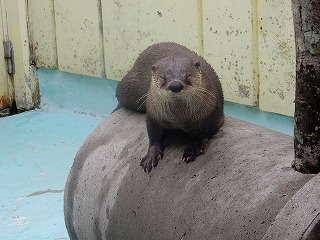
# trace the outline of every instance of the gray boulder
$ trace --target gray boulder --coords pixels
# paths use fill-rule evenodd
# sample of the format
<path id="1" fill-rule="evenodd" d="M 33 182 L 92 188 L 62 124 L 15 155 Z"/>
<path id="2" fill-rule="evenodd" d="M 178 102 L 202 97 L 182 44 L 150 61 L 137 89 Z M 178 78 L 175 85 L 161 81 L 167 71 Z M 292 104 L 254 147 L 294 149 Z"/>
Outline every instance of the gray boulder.
<path id="1" fill-rule="evenodd" d="M 316 175 L 304 175 L 293 170 L 290 165 L 293 158 L 293 138 L 252 124 L 227 117 L 225 124 L 210 142 L 205 154 L 200 156 L 194 162 L 188 163 L 180 161 L 186 143 L 183 136 L 168 137 L 164 157 L 150 173 L 145 173 L 139 164 L 141 159 L 147 152 L 148 140 L 145 124 L 145 115 L 126 110 L 120 109 L 105 120 L 90 134 L 77 153 L 66 184 L 65 193 L 65 222 L 71 239 L 144 240 L 167 240 L 258 239 L 297 239 L 306 233 L 306 229 L 320 211 L 318 205 L 319 191 L 313 192 L 315 183 L 319 190 L 320 181 Z M 293 201 L 298 201 L 299 207 L 292 208 Z M 288 232 L 294 237 L 287 238 Z M 294 222 L 300 222 L 296 227 Z M 285 225 L 290 224 L 291 228 Z"/>

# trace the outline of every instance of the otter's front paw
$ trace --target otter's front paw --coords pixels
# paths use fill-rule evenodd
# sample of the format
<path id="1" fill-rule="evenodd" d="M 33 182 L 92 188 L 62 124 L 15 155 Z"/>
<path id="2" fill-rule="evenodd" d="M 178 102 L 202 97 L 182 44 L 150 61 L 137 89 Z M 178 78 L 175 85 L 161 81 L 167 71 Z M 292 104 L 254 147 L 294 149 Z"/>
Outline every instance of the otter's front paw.
<path id="1" fill-rule="evenodd" d="M 161 147 L 156 146 L 153 146 L 148 149 L 148 152 L 146 156 L 142 158 L 140 164 L 143 168 L 145 172 L 149 172 L 158 165 L 159 160 L 163 157 L 163 150 L 162 152 Z"/>
<path id="2" fill-rule="evenodd" d="M 182 158 L 182 160 L 188 163 L 189 162 L 194 161 L 197 156 L 203 154 L 204 154 L 205 150 L 205 142 L 194 143 L 190 144 L 185 148 Z"/>

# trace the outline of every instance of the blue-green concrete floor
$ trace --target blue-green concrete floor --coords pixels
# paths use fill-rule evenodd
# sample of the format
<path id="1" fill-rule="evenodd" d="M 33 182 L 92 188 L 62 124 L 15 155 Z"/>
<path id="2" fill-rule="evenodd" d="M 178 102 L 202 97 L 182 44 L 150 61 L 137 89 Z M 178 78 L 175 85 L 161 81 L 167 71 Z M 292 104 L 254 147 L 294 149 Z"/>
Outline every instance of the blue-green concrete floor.
<path id="1" fill-rule="evenodd" d="M 51 113 L 35 110 L 8 118 L 0 119 L 0 124 L 1 134 L 0 139 L 1 143 L 0 178 L 0 239 L 67 239 L 67 234 L 64 226 L 63 211 L 63 191 L 66 178 L 77 150 L 88 134 L 99 122 L 99 120 L 68 113 Z"/>
<path id="2" fill-rule="evenodd" d="M 103 79 L 80 76 L 61 72 L 57 70 L 39 69 L 39 75 L 42 99 L 41 108 L 6 118 L 0 118 L 0 139 L 1 143 L 0 156 L 0 239 L 28 240 L 33 239 L 60 240 L 69 238 L 64 224 L 63 207 L 63 193 L 64 185 L 75 155 L 78 149 L 87 136 L 105 117 L 109 115 L 117 104 L 114 94 L 116 82 Z M 226 114 L 291 135 L 293 134 L 293 118 L 262 112 L 256 108 L 252 108 L 226 102 L 225 107 Z"/>

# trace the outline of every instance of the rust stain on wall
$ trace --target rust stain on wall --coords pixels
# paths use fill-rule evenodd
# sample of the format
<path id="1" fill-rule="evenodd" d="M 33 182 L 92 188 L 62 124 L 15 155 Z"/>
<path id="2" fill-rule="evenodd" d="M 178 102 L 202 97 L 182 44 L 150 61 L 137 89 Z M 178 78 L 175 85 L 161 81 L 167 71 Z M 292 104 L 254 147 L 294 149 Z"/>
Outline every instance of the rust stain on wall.
<path id="1" fill-rule="evenodd" d="M 10 102 L 9 98 L 3 95 L 1 95 L 0 98 L 0 110 L 10 107 Z"/>

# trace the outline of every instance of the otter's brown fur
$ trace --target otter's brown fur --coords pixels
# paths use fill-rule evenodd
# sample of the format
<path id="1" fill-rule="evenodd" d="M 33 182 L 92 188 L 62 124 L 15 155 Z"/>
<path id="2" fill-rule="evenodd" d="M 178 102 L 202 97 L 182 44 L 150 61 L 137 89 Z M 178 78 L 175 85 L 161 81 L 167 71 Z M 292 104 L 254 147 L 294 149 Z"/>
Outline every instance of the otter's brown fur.
<path id="1" fill-rule="evenodd" d="M 209 139 L 220 128 L 223 123 L 224 118 L 223 109 L 223 94 L 220 82 L 215 72 L 209 64 L 201 57 L 194 52 L 183 46 L 175 43 L 168 42 L 155 44 L 149 47 L 140 54 L 131 70 L 126 74 L 117 87 L 116 95 L 119 101 L 119 107 L 123 106 L 136 111 L 147 113 L 146 119 L 149 138 L 149 147 L 147 155 L 142 159 L 141 164 L 147 172 L 157 165 L 163 154 L 163 146 L 162 141 L 165 130 L 170 129 L 184 130 L 190 137 L 189 144 L 185 150 L 182 159 L 187 162 L 194 160 L 196 156 L 203 153 L 204 149 L 204 139 Z"/>

